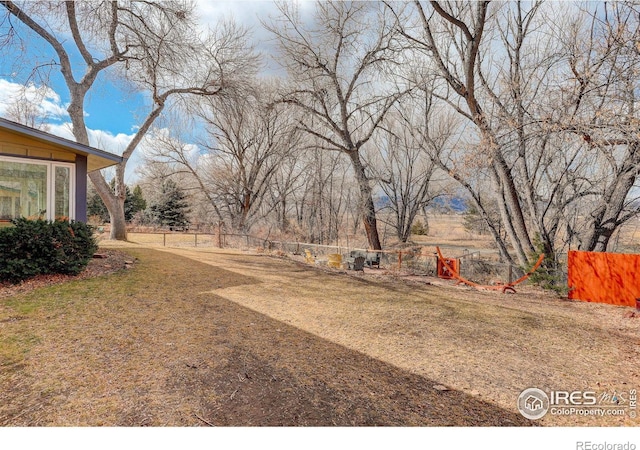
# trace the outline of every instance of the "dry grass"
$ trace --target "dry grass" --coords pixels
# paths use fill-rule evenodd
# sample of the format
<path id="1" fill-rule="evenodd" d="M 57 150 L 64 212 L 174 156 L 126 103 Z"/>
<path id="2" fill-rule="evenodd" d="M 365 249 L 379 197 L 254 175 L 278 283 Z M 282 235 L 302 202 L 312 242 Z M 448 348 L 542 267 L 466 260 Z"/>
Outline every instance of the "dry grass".
<path id="1" fill-rule="evenodd" d="M 640 252 L 640 217 L 637 217 L 626 222 L 614 236 L 612 240 L 615 247 L 614 251 L 627 252 L 633 252 L 637 253 Z"/>
<path id="2" fill-rule="evenodd" d="M 214 291 L 260 283 L 259 279 L 170 254 L 144 249 L 127 250 L 140 258 L 134 269 L 116 275 L 50 287 L 4 300 L 0 312 L 3 336 L 20 340 L 19 353 L 0 363 L 0 424 L 13 426 L 54 425 L 64 426 L 139 425 L 326 425 L 501 425 L 525 423 L 519 416 L 455 391 L 443 394 L 433 389 L 433 382 L 258 313 L 218 296 Z M 248 258 L 246 264 L 272 266 L 274 260 Z"/>
<path id="3" fill-rule="evenodd" d="M 161 247 L 165 246 L 174 247 L 179 247 L 183 246 L 190 247 L 200 246 L 207 247 L 211 247 L 217 244 L 217 236 L 210 234 L 192 233 L 171 232 L 161 233 L 163 232 L 147 233 L 133 232 L 128 234 L 128 238 L 131 243 L 153 247 Z M 109 237 L 106 233 L 100 237 L 105 239 Z"/>
<path id="4" fill-rule="evenodd" d="M 493 249 L 494 245 L 490 235 L 474 235 L 464 228 L 464 217 L 459 214 L 430 214 L 428 217 L 429 231 L 429 236 L 412 236 L 410 239 L 420 245 L 432 245 L 449 246 L 455 248 L 482 249 Z"/>
<path id="5" fill-rule="evenodd" d="M 337 275 L 283 267 L 284 262 L 247 264 L 245 256 L 219 258 L 215 251 L 171 250 L 179 254 L 239 273 L 260 277 L 261 283 L 224 289 L 217 294 L 268 316 L 372 357 L 498 405 L 506 410 L 514 411 L 517 395 L 526 388 L 614 391 L 620 392 L 640 386 L 640 371 L 635 363 L 640 355 L 640 320 L 624 318 L 626 308 L 567 301 L 534 289 L 522 289 L 515 295 L 412 284 L 384 276 L 369 275 L 362 278 L 349 277 L 345 280 Z M 625 418 L 583 419 L 572 417 L 553 417 L 549 415 L 540 422 L 547 425 L 627 425 L 632 422 Z"/>
<path id="6" fill-rule="evenodd" d="M 15 425 L 277 425 L 528 425 L 515 409 L 516 396 L 525 388 L 618 391 L 639 387 L 640 320 L 623 318 L 624 308 L 567 301 L 533 291 L 509 295 L 411 283 L 373 271 L 361 276 L 317 269 L 289 260 L 210 249 L 170 249 L 160 252 L 129 244 L 126 251 L 139 258 L 134 269 L 114 275 L 65 284 L 14 297 L 0 302 L 0 333 L 5 342 L 12 342 L 12 352 L 0 362 L 0 424 Z M 547 416 L 537 423 L 544 425 L 580 425 L 601 426 L 638 425 L 627 418 L 583 418 Z M 438 385 L 448 386 L 448 391 L 433 389 Z"/>

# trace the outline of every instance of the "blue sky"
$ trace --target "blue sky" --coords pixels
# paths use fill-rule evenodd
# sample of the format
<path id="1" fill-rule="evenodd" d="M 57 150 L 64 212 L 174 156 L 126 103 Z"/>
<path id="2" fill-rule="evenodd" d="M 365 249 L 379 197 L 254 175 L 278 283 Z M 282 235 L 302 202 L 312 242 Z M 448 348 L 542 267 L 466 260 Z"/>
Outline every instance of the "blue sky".
<path id="1" fill-rule="evenodd" d="M 142 107 L 144 99 L 141 93 L 128 93 L 121 90 L 118 85 L 108 81 L 102 81 L 97 89 L 91 91 L 87 98 L 87 103 L 86 108 L 88 112 L 86 119 L 87 127 L 94 129 L 100 129 L 107 130 L 113 133 L 128 133 L 132 131 L 132 127 L 136 124 L 135 115 L 135 111 Z M 68 102 L 69 99 L 63 97 L 63 101 Z M 62 86 L 58 91 L 64 90 L 64 86 Z"/>
<path id="2" fill-rule="evenodd" d="M 41 72 L 48 72 L 41 77 L 32 73 L 32 63 L 22 64 L 21 62 L 24 57 L 42 62 L 53 59 L 54 55 L 41 39 L 37 38 L 18 22 L 14 20 L 13 25 L 18 29 L 26 51 L 24 55 L 7 48 L 0 61 L 0 115 L 5 113 L 7 105 L 22 93 L 20 87 L 27 85 L 26 99 L 34 103 L 42 102 L 37 109 L 46 117 L 46 121 L 55 124 L 67 123 L 66 106 L 70 100 L 68 91 L 61 75 L 57 69 L 44 68 Z M 85 106 L 87 126 L 92 129 L 100 129 L 115 133 L 130 133 L 134 121 L 134 113 L 142 104 L 142 96 L 125 92 L 102 73 L 88 94 Z M 47 90 L 41 78 L 45 78 L 51 91 Z M 81 58 L 72 54 L 72 58 Z"/>
<path id="3" fill-rule="evenodd" d="M 135 130 L 146 113 L 143 94 L 129 92 L 120 86 L 117 81 L 109 79 L 109 75 L 101 74 L 86 98 L 85 112 L 92 145 L 116 153 L 121 153 L 132 137 Z M 5 50 L 0 56 L 0 116 L 6 117 L 9 106 L 17 96 L 23 95 L 34 105 L 47 124 L 48 131 L 72 139 L 66 107 L 70 99 L 67 88 L 59 72 L 55 69 L 51 71 L 47 88 L 37 77 L 30 77 L 31 69 L 29 65 L 21 64 L 18 53 Z M 210 1 L 200 0 L 196 5 L 202 28 L 213 27 L 220 19 L 232 19 L 248 28 L 251 32 L 256 49 L 267 56 L 272 50 L 268 34 L 260 24 L 260 19 L 266 19 L 277 10 L 272 1 L 260 0 Z M 53 54 L 42 40 L 25 31 L 21 36 L 30 38 L 23 43 L 31 56 L 43 61 L 50 60 Z M 128 168 L 126 178 L 130 181 L 135 179 L 135 164 L 139 163 L 136 158 Z M 302 9 L 313 8 L 312 0 L 300 0 L 299 4 Z M 14 19 L 13 24 L 18 26 L 19 22 Z"/>

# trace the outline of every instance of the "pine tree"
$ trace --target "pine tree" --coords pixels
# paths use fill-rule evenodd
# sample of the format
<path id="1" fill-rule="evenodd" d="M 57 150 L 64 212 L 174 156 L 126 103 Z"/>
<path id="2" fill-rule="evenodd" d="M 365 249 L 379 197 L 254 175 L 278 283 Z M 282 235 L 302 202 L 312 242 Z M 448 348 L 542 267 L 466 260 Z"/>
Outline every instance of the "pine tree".
<path id="1" fill-rule="evenodd" d="M 126 221 L 132 220 L 136 213 L 140 211 L 144 211 L 147 207 L 147 203 L 142 194 L 142 190 L 139 185 L 136 185 L 133 190 L 132 194 L 128 186 L 126 186 L 125 201 L 124 205 L 125 211 L 125 217 Z"/>
<path id="2" fill-rule="evenodd" d="M 124 204 L 125 218 L 127 222 L 131 221 L 137 212 L 145 210 L 147 206 L 146 201 L 143 197 L 141 187 L 136 185 L 132 194 L 129 187 L 125 185 L 125 200 Z M 101 198 L 95 190 L 91 189 L 88 196 L 87 203 L 87 212 L 88 216 L 99 216 L 103 222 L 109 222 L 110 218 L 109 213 Z M 111 189 L 115 191 L 115 179 L 113 179 L 110 184 Z"/>
<path id="3" fill-rule="evenodd" d="M 95 216 L 99 217 L 102 222 L 106 223 L 110 221 L 109 213 L 107 209 L 102 200 L 95 189 L 91 187 L 88 191 L 87 206 L 87 213 L 88 217 Z"/>
<path id="4" fill-rule="evenodd" d="M 150 206 L 150 209 L 154 218 L 159 225 L 169 227 L 170 229 L 187 227 L 190 223 L 186 216 L 190 211 L 186 200 L 186 196 L 183 191 L 174 181 L 169 179 L 163 182 L 161 187 L 160 200 Z"/>

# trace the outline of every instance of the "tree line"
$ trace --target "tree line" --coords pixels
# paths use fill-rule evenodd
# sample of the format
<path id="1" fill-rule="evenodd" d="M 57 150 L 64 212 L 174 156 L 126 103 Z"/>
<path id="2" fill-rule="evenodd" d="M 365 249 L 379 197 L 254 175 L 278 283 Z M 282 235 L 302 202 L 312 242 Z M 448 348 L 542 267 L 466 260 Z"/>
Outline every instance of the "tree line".
<path id="1" fill-rule="evenodd" d="M 115 173 L 113 191 L 99 172 L 90 177 L 109 212 L 113 239 L 126 238 L 124 169 L 134 151 L 145 140 L 152 145 L 139 172 L 142 185 L 154 190 L 169 178 L 189 195 L 192 217 L 246 232 L 255 227 L 292 233 L 317 242 L 328 242 L 351 231 L 363 233 L 370 248 L 380 249 L 379 220 L 388 221 L 400 241 L 408 240 L 413 223 L 436 197 L 449 194 L 464 196 L 493 238 L 502 260 L 525 267 L 541 250 L 550 256 L 569 247 L 605 252 L 616 229 L 638 214 L 638 183 L 640 151 L 638 104 L 640 61 L 640 8 L 637 2 L 421 2 L 318 2 L 310 16 L 291 2 L 275 2 L 277 13 L 261 22 L 277 45 L 276 61 L 284 74 L 268 77 L 258 72 L 262 58 L 252 49 L 247 31 L 227 21 L 206 33 L 197 34 L 193 5 L 186 2 L 98 2 L 21 3 L 2 1 L 8 15 L 26 26 L 20 30 L 5 20 L 3 46 L 15 45 L 19 33 L 35 34 L 52 48 L 72 98 L 68 108 L 77 141 L 88 143 L 83 105 L 99 74 L 105 70 L 149 97 L 148 110 Z M 71 43 L 82 60 L 71 58 L 66 51 Z"/>

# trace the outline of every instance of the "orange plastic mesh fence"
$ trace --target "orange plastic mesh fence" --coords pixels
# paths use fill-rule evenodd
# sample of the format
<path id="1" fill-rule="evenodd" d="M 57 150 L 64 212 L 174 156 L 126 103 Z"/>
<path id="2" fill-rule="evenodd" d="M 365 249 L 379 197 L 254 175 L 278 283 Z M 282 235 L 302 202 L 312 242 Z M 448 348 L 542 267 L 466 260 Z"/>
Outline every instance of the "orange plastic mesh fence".
<path id="1" fill-rule="evenodd" d="M 590 302 L 605 303 L 624 306 L 636 306 L 636 298 L 640 298 L 640 255 L 574 251 L 570 251 L 568 255 L 568 276 L 569 298 Z"/>

